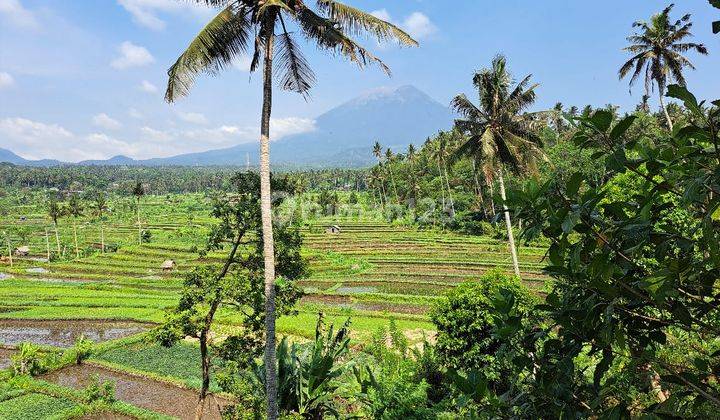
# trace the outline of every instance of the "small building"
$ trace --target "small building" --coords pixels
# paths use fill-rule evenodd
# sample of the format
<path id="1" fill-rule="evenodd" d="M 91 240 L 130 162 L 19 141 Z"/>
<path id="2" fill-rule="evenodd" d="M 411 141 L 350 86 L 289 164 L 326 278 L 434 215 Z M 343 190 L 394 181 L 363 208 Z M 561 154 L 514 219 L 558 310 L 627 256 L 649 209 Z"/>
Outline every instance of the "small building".
<path id="1" fill-rule="evenodd" d="M 331 225 L 326 228 L 326 233 L 329 234 L 339 234 L 341 231 L 340 227 L 337 225 Z"/>
<path id="2" fill-rule="evenodd" d="M 22 256 L 24 257 L 29 255 L 30 251 L 30 250 L 29 246 L 22 246 L 15 249 L 14 254 L 17 256 Z"/>
<path id="3" fill-rule="evenodd" d="M 166 260 L 162 263 L 161 267 L 164 272 L 165 270 L 165 272 L 174 270 L 176 268 L 176 264 L 174 260 Z"/>

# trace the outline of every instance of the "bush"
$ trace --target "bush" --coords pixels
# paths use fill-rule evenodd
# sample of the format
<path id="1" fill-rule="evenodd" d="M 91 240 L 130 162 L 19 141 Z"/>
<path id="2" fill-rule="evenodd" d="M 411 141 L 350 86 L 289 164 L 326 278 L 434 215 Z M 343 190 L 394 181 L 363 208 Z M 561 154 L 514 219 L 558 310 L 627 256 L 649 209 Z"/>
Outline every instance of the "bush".
<path id="1" fill-rule="evenodd" d="M 29 375 L 34 376 L 45 372 L 46 369 L 38 346 L 30 343 L 21 343 L 16 354 L 11 356 L 12 370 L 14 375 Z"/>
<path id="2" fill-rule="evenodd" d="M 502 381 L 508 362 L 500 351 L 505 341 L 497 338 L 494 330 L 496 318 L 500 315 L 495 307 L 502 296 L 509 296 L 518 309 L 520 316 L 527 315 L 533 298 L 516 277 L 508 276 L 499 271 L 493 271 L 483 276 L 476 282 L 463 283 L 448 293 L 447 297 L 436 304 L 431 310 L 430 317 L 437 329 L 437 349 L 438 355 L 443 364 L 451 369 L 463 371 L 478 370 L 483 371 L 490 380 Z"/>
<path id="3" fill-rule="evenodd" d="M 115 394 L 115 383 L 108 381 L 101 383 L 97 374 L 92 376 L 88 385 L 83 391 L 83 401 L 86 403 L 101 402 L 111 404 L 116 401 Z"/>

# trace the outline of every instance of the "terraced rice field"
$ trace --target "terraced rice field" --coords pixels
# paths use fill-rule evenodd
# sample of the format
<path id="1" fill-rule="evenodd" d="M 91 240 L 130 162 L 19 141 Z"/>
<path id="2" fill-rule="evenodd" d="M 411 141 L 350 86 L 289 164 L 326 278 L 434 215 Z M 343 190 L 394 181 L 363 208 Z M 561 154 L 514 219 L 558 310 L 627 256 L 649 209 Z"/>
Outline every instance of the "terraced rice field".
<path id="1" fill-rule="evenodd" d="M 169 349 L 139 341 L 137 334 L 162 321 L 166 310 L 177 304 L 184 274 L 199 264 L 220 260 L 224 254 L 216 252 L 201 258 L 194 248 L 202 248 L 210 220 L 206 205 L 198 205 L 199 196 L 178 198 L 148 197 L 142 226 L 153 233 L 151 243 L 136 245 L 137 229 L 127 214 L 104 224 L 106 242 L 120 245 L 118 252 L 101 253 L 93 247 L 96 226 L 85 219 L 79 240 L 87 256 L 53 262 L 44 261 L 46 219 L 24 208 L 17 211 L 29 214 L 23 222 L 34 229 L 28 241 L 32 255 L 14 259 L 13 266 L 0 261 L 0 368 L 7 366 L 15 345 L 23 341 L 34 342 L 51 351 L 70 346 L 80 334 L 97 342 L 109 340 L 87 365 L 66 367 L 43 378 L 60 386 L 62 392 L 30 391 L 0 402 L 0 411 L 30 415 L 22 408 L 36 400 L 61 412 L 83 406 L 73 390 L 86 385 L 93 374 L 116 382 L 118 399 L 148 411 L 153 419 L 193 412 L 195 390 L 200 384 L 196 344 L 186 342 Z M 444 293 L 462 282 L 478 280 L 487 270 L 500 269 L 511 273 L 511 262 L 506 243 L 489 238 L 394 226 L 375 220 L 327 219 L 312 221 L 301 230 L 305 239 L 303 253 L 309 260 L 311 276 L 298 282 L 306 293 L 298 306 L 298 315 L 278 319 L 278 332 L 297 337 L 313 337 L 318 312 L 324 312 L 329 321 L 340 323 L 351 317 L 353 337 L 361 343 L 392 318 L 413 342 L 433 333 L 427 311 Z M 544 247 L 519 247 L 522 276 L 527 285 L 541 294 L 546 281 L 540 270 Z M 219 312 L 216 335 L 237 332 L 242 321 L 237 312 Z M 71 232 L 65 224 L 60 234 L 65 253 L 73 256 Z M 122 410 L 110 413 L 89 413 L 86 418 L 127 418 Z M 173 270 L 163 271 L 162 262 L 171 259 L 177 263 Z M 327 225 L 340 225 L 340 234 L 325 233 Z M 209 412 L 216 418 L 219 414 L 216 404 Z M 160 391 L 147 398 L 148 388 Z"/>

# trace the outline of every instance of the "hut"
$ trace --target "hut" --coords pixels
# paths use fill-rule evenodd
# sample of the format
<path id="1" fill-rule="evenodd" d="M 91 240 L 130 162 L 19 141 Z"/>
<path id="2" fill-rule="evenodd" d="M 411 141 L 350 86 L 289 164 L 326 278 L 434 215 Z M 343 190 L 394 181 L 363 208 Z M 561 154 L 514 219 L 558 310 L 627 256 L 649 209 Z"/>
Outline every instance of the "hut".
<path id="1" fill-rule="evenodd" d="M 166 272 L 174 270 L 176 268 L 176 264 L 174 260 L 166 260 L 162 263 L 161 267 L 164 272 Z"/>
<path id="2" fill-rule="evenodd" d="M 16 256 L 20 256 L 25 257 L 29 255 L 30 251 L 30 250 L 29 246 L 22 246 L 15 249 L 14 253 Z"/>
<path id="3" fill-rule="evenodd" d="M 326 228 L 326 233 L 329 234 L 339 234 L 341 231 L 340 227 L 337 225 L 331 225 Z"/>

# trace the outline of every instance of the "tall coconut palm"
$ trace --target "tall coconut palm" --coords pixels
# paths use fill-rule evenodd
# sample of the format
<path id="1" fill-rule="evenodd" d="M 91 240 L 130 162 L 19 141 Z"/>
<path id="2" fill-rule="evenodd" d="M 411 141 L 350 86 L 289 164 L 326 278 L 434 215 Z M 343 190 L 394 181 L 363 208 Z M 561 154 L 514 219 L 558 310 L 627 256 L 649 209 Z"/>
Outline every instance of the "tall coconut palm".
<path id="1" fill-rule="evenodd" d="M 522 112 L 533 104 L 536 98 L 535 89 L 537 84 L 530 86 L 531 74 L 525 77 L 512 88 L 513 80 L 507 69 L 507 59 L 500 55 L 494 58 L 491 69 L 484 69 L 474 74 L 473 83 L 479 94 L 480 101 L 477 107 L 463 94 L 456 96 L 452 102 L 452 107 L 463 117 L 455 122 L 456 129 L 468 136 L 467 141 L 455 153 L 470 155 L 482 163 L 482 170 L 489 184 L 497 177 L 500 189 L 509 243 L 515 274 L 519 277 L 520 273 L 511 220 L 506 201 L 504 172 L 507 168 L 516 172 L 532 171 L 536 169 L 535 162 L 539 157 L 543 157 L 540 138 L 531 130 L 532 116 Z"/>
<path id="2" fill-rule="evenodd" d="M 396 204 L 400 203 L 399 197 L 396 184 L 394 180 L 394 177 L 392 169 L 392 164 L 395 157 L 393 153 L 390 148 L 386 148 L 385 158 L 386 166 L 394 193 Z"/>
<path id="3" fill-rule="evenodd" d="M 204 27 L 170 69 L 166 97 L 169 102 L 188 93 L 196 76 L 201 73 L 215 74 L 232 65 L 239 56 L 248 51 L 252 57 L 250 71 L 258 70 L 262 61 L 263 84 L 263 102 L 260 129 L 261 214 L 263 227 L 266 327 L 265 360 L 266 371 L 267 415 L 270 420 L 276 419 L 278 414 L 275 333 L 275 272 L 271 206 L 269 146 L 272 103 L 273 71 L 277 74 L 281 88 L 307 95 L 315 80 L 314 75 L 295 40 L 298 33 L 321 49 L 341 55 L 360 66 L 376 64 L 389 75 L 389 67 L 350 37 L 368 34 L 382 41 L 396 41 L 402 45 L 416 46 L 417 42 L 399 28 L 372 15 L 333 0 L 315 0 L 316 10 L 311 9 L 304 0 L 196 0 L 194 1 L 223 9 Z M 275 59 L 278 66 L 272 67 Z"/>
<path id="4" fill-rule="evenodd" d="M 70 198 L 67 203 L 66 213 L 72 217 L 73 225 L 74 247 L 75 249 L 76 259 L 80 257 L 77 234 L 77 218 L 82 216 L 84 211 L 80 197 L 76 194 L 73 194 Z"/>
<path id="5" fill-rule="evenodd" d="M 135 196 L 136 202 L 136 209 L 138 232 L 138 244 L 142 244 L 142 228 L 140 214 L 140 203 L 141 199 L 145 194 L 145 190 L 141 182 L 137 181 L 132 190 L 132 194 Z"/>
<path id="6" fill-rule="evenodd" d="M 377 158 L 378 162 L 378 171 L 381 172 L 383 163 L 382 147 L 379 142 L 376 141 L 373 147 L 373 155 Z M 376 179 L 379 182 L 381 194 L 381 204 L 384 210 L 385 205 L 387 202 L 387 195 L 385 191 L 384 182 L 382 175 L 378 172 Z"/>
<path id="7" fill-rule="evenodd" d="M 619 79 L 624 78 L 632 72 L 630 83 L 631 88 L 639 77 L 644 73 L 645 93 L 649 95 L 653 85 L 657 86 L 660 105 L 667 121 L 668 127 L 672 130 L 673 124 L 663 98 L 667 84 L 675 82 L 685 87 L 686 82 L 683 73 L 685 66 L 695 70 L 694 65 L 682 54 L 693 50 L 704 55 L 709 53 L 704 45 L 690 42 L 682 42 L 687 38 L 692 37 L 690 30 L 692 28 L 691 15 L 687 14 L 672 23 L 669 16 L 674 5 L 672 4 L 660 13 L 653 15 L 650 21 L 636 21 L 632 27 L 640 29 L 626 39 L 632 44 L 623 49 L 633 55 L 619 70 Z"/>
<path id="8" fill-rule="evenodd" d="M 98 191 L 93 195 L 93 200 L 91 204 L 92 213 L 98 219 L 100 226 L 101 253 L 105 253 L 104 219 L 105 213 L 108 210 L 107 197 L 104 191 Z"/>
<path id="9" fill-rule="evenodd" d="M 51 197 L 47 204 L 47 213 L 53 223 L 54 230 L 56 242 L 57 253 L 59 257 L 61 253 L 60 243 L 59 239 L 58 224 L 59 218 L 63 215 L 63 211 L 61 206 L 59 202 L 55 197 Z"/>

